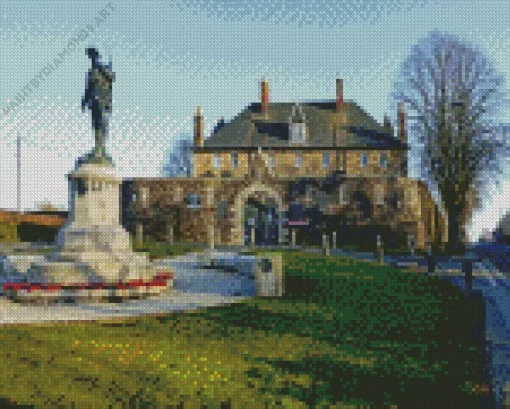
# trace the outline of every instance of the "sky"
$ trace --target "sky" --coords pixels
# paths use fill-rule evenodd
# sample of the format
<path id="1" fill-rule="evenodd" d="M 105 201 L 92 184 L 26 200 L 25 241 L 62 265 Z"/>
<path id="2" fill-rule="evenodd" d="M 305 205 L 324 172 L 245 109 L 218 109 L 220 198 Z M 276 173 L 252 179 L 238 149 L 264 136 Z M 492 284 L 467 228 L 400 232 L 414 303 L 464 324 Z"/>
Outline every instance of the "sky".
<path id="1" fill-rule="evenodd" d="M 165 158 L 176 139 L 191 136 L 193 114 L 199 104 L 204 114 L 207 133 L 220 117 L 232 118 L 248 104 L 259 99 L 259 83 L 262 78 L 269 80 L 271 101 L 284 102 L 335 98 L 335 78 L 343 78 L 345 98 L 356 102 L 380 122 L 391 109 L 390 98 L 400 65 L 410 53 L 413 46 L 433 30 L 454 34 L 463 40 L 482 48 L 505 78 L 505 87 L 510 88 L 510 4 L 507 0 L 281 0 L 229 0 L 117 1 L 3 0 L 0 4 L 0 208 L 16 209 L 16 138 L 19 133 L 22 140 L 22 209 L 34 209 L 37 203 L 47 200 L 67 209 L 67 175 L 78 157 L 90 150 L 94 143 L 89 112 L 82 113 L 80 105 L 85 86 L 85 75 L 90 63 L 83 50 L 90 46 L 98 47 L 105 62 L 111 59 L 117 77 L 113 87 L 113 107 L 107 149 L 122 177 L 155 177 L 161 175 Z M 505 169 L 499 190 L 485 198 L 483 209 L 475 217 L 469 231 L 473 239 L 485 228 L 493 228 L 499 218 L 510 206 L 510 169 Z M 501 113 L 500 122 L 510 123 L 510 111 Z M 19 95 L 25 96 L 20 104 L 13 103 Z M 30 85 L 35 77 L 40 79 L 37 86 Z M 62 62 L 56 67 L 48 66 L 56 60 Z"/>

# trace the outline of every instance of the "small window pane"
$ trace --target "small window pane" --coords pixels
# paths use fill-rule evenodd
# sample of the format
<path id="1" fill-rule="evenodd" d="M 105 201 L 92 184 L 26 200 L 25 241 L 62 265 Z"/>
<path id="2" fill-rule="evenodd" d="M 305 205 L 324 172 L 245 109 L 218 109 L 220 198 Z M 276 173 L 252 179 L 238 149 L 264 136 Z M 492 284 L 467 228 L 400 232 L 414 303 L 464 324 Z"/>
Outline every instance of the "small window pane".
<path id="1" fill-rule="evenodd" d="M 187 206 L 189 208 L 199 208 L 200 206 L 200 195 L 196 194 L 188 194 L 186 198 Z"/>
<path id="2" fill-rule="evenodd" d="M 385 153 L 381 153 L 380 156 L 380 164 L 381 168 L 387 168 L 388 160 L 387 154 Z"/>
<path id="3" fill-rule="evenodd" d="M 302 155 L 300 154 L 296 154 L 295 161 L 295 167 L 300 168 L 301 168 L 302 164 Z"/>
<path id="4" fill-rule="evenodd" d="M 270 169 L 274 169 L 275 167 L 275 159 L 274 155 L 270 155 L 268 158 L 268 165 Z"/>
<path id="5" fill-rule="evenodd" d="M 368 158 L 366 153 L 362 153 L 360 156 L 360 163 L 361 167 L 366 167 L 368 164 Z"/>
<path id="6" fill-rule="evenodd" d="M 328 167 L 330 166 L 330 153 L 328 152 L 324 152 L 323 155 L 323 167 L 327 168 Z"/>
<path id="7" fill-rule="evenodd" d="M 237 169 L 238 165 L 238 154 L 236 153 L 232 153 L 231 156 L 231 166 L 233 169 Z"/>
<path id="8" fill-rule="evenodd" d="M 221 166 L 221 159 L 220 155 L 214 155 L 214 167 L 215 169 L 219 169 Z"/>

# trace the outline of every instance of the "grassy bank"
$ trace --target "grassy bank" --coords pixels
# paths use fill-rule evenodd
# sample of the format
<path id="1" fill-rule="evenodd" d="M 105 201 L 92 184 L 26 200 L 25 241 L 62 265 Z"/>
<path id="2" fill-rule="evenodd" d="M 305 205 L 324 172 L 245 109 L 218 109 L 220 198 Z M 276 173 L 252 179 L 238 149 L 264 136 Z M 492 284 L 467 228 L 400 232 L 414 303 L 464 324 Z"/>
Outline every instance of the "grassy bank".
<path id="1" fill-rule="evenodd" d="M 281 299 L 254 299 L 238 304 L 189 313 L 120 321 L 115 323 L 87 323 L 35 326 L 3 327 L 0 332 L 0 396 L 23 404 L 34 404 L 42 408 L 173 408 L 252 408 L 339 408 L 343 405 L 406 408 L 483 408 L 478 399 L 485 395 L 482 376 L 483 354 L 481 345 L 474 340 L 473 329 L 480 324 L 481 307 L 452 286 L 440 280 L 348 259 L 287 251 L 284 255 L 287 295 Z"/>

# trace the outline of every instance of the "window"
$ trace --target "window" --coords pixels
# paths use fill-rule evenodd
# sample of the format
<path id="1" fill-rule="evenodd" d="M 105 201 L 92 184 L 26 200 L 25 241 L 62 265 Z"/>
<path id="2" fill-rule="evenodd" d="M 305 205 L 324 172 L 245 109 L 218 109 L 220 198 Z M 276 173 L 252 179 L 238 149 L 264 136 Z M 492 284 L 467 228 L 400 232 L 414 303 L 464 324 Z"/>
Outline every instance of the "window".
<path id="1" fill-rule="evenodd" d="M 215 154 L 214 157 L 213 161 L 213 165 L 215 169 L 219 169 L 221 166 L 221 156 L 219 154 Z"/>
<path id="2" fill-rule="evenodd" d="M 296 153 L 295 160 L 295 167 L 297 168 L 301 168 L 302 164 L 302 154 L 300 153 Z"/>
<path id="3" fill-rule="evenodd" d="M 188 194 L 186 198 L 187 207 L 190 208 L 200 208 L 200 195 L 196 194 Z"/>
<path id="4" fill-rule="evenodd" d="M 77 180 L 77 192 L 79 196 L 81 196 L 85 194 L 87 190 L 86 182 L 83 179 L 79 178 Z"/>
<path id="5" fill-rule="evenodd" d="M 380 153 L 380 167 L 383 168 L 387 168 L 388 162 L 388 155 L 385 153 Z"/>
<path id="6" fill-rule="evenodd" d="M 274 154 L 270 154 L 268 157 L 268 165 L 270 170 L 274 170 L 275 168 L 275 158 Z"/>
<path id="7" fill-rule="evenodd" d="M 232 169 L 237 169 L 238 167 L 238 154 L 236 153 L 232 153 L 231 156 L 231 165 Z"/>
<path id="8" fill-rule="evenodd" d="M 299 124 L 298 131 L 298 140 L 300 143 L 304 143 L 306 140 L 306 129 L 305 124 Z"/>
<path id="9" fill-rule="evenodd" d="M 328 168 L 330 165 L 330 153 L 328 152 L 324 152 L 322 158 L 322 163 L 324 168 Z"/>
<path id="10" fill-rule="evenodd" d="M 219 201 L 217 207 L 217 214 L 218 218 L 228 218 L 228 202 L 226 201 Z"/>
<path id="11" fill-rule="evenodd" d="M 301 144 L 306 143 L 306 124 L 304 123 L 291 123 L 289 128 L 290 132 L 290 139 L 292 144 Z"/>
<path id="12" fill-rule="evenodd" d="M 360 166 L 363 168 L 367 166 L 368 164 L 368 157 L 366 153 L 362 153 L 360 156 Z"/>

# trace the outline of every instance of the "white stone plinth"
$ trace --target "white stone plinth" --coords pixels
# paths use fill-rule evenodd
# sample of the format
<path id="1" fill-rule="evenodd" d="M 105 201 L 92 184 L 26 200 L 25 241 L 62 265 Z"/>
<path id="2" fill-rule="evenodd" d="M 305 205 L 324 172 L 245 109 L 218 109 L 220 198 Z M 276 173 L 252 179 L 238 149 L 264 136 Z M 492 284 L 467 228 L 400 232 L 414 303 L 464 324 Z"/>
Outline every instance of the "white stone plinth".
<path id="1" fill-rule="evenodd" d="M 28 282 L 55 283 L 113 282 L 135 280 L 149 280 L 156 274 L 145 253 L 133 253 L 129 234 L 120 223 L 120 190 L 121 178 L 116 175 L 113 166 L 101 163 L 80 163 L 69 176 L 69 220 L 57 234 L 56 241 L 58 251 L 45 260 L 34 263 L 27 273 Z"/>

